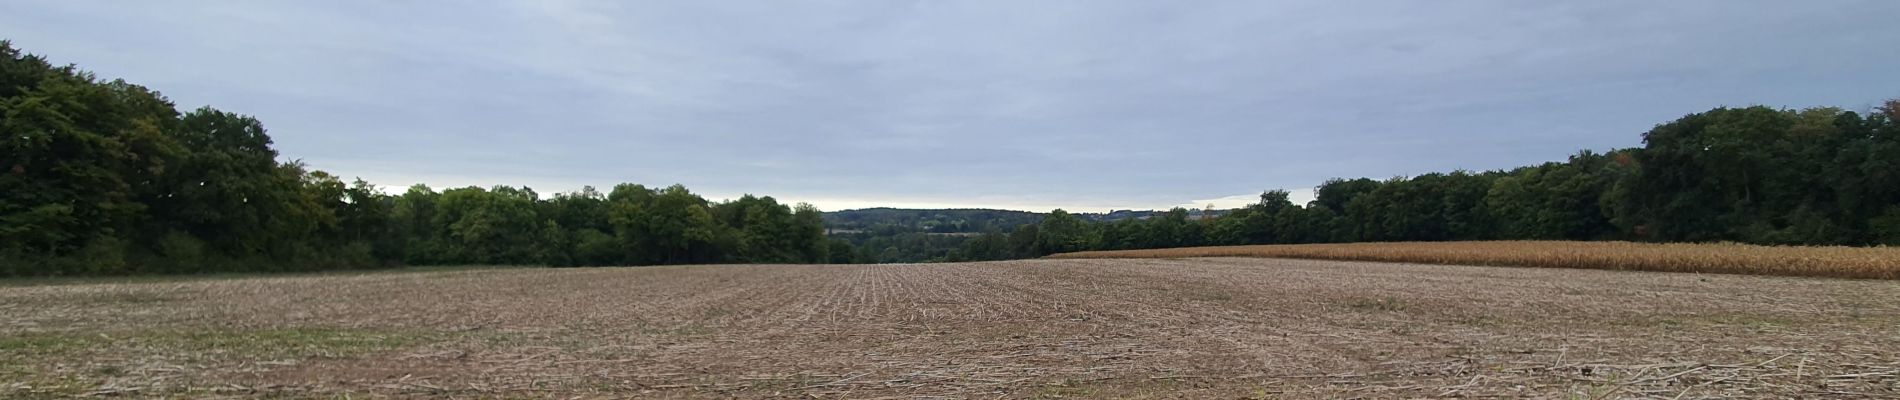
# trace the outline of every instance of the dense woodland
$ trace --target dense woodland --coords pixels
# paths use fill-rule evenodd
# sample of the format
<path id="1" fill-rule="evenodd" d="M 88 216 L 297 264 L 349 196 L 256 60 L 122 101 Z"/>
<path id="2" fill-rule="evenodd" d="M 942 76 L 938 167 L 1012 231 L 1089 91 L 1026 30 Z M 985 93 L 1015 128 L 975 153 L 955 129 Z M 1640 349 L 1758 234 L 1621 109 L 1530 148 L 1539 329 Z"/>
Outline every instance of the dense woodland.
<path id="1" fill-rule="evenodd" d="M 826 237 L 826 217 L 813 207 L 751 196 L 714 203 L 678 185 L 659 189 L 624 183 L 603 194 L 592 188 L 545 197 L 526 187 L 432 189 L 418 184 L 397 195 L 279 158 L 260 120 L 207 107 L 183 112 L 156 91 L 119 80 L 105 81 L 71 66 L 58 66 L 0 43 L 0 169 L 0 276 L 327 270 L 427 264 L 632 265 L 739 262 L 772 263 L 954 261 L 1023 258 L 1070 251 L 1242 244 L 1519 239 L 1675 241 L 1821 245 L 1900 245 L 1900 100 L 1861 112 L 1838 109 L 1719 108 L 1663 123 L 1643 135 L 1643 148 L 1578 153 L 1566 160 L 1504 171 L 1436 173 L 1388 179 L 1334 179 L 1321 184 L 1310 204 L 1293 204 L 1285 191 L 1267 191 L 1256 205 L 1204 216 L 1182 209 L 1163 212 L 1077 215 L 1058 210 L 1045 214 L 983 210 L 883 210 L 828 220 L 844 232 Z"/>
<path id="2" fill-rule="evenodd" d="M 790 206 L 764 196 L 712 203 L 680 186 L 655 188 L 623 183 L 605 194 L 590 188 L 543 198 L 530 189 L 513 187 L 434 189 L 419 185 L 392 196 L 361 180 L 351 182 L 279 157 L 260 120 L 210 108 L 182 112 L 157 92 L 119 80 L 104 81 L 71 66 L 57 66 L 0 42 L 0 131 L 7 139 L 0 152 L 0 276 L 327 270 L 427 264 L 629 265 L 735 262 L 787 263 L 830 262 L 835 244 L 824 237 L 820 213 L 809 205 Z"/>
<path id="3" fill-rule="evenodd" d="M 1504 171 L 1435 173 L 1387 179 L 1332 179 L 1317 187 L 1315 200 L 1303 206 L 1289 202 L 1287 191 L 1266 191 L 1260 202 L 1215 218 L 1190 218 L 1187 210 L 1176 209 L 1156 217 L 1092 224 L 1058 209 L 1035 225 L 1025 225 L 1009 233 L 995 232 L 974 239 L 948 256 L 948 260 L 988 260 L 1029 257 L 1069 251 L 1159 248 L 1210 245 L 1528 239 L 1705 242 L 1725 241 L 1777 245 L 1900 245 L 1900 102 L 1892 101 L 1865 113 L 1833 108 L 1793 110 L 1764 107 L 1719 108 L 1664 123 L 1643 134 L 1644 147 L 1598 153 L 1584 150 L 1566 160 Z"/>

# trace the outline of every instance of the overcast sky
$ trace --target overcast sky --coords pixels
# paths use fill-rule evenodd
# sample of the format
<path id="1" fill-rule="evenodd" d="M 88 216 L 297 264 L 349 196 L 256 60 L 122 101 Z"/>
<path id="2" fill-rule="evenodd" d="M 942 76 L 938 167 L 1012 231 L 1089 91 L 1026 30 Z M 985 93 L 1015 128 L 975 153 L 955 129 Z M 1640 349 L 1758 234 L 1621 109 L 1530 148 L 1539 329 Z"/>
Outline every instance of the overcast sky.
<path id="1" fill-rule="evenodd" d="M 861 1 L 847 2 L 660 1 L 48 1 L 0 1 L 0 35 L 29 52 L 160 90 L 185 109 L 209 105 L 263 119 L 282 155 L 346 177 L 361 177 L 399 192 L 405 186 L 527 185 L 545 194 L 624 182 L 684 185 L 715 200 L 749 192 L 816 204 L 826 210 L 878 206 L 1104 210 L 1162 208 L 1183 204 L 1241 207 L 1264 189 L 1307 190 L 1328 177 L 1388 177 L 1437 171 L 1499 169 L 1563 159 L 1579 150 L 1639 146 L 1641 133 L 1661 122 L 1721 105 L 1838 106 L 1859 110 L 1900 95 L 1900 1 L 1087 1 Z"/>

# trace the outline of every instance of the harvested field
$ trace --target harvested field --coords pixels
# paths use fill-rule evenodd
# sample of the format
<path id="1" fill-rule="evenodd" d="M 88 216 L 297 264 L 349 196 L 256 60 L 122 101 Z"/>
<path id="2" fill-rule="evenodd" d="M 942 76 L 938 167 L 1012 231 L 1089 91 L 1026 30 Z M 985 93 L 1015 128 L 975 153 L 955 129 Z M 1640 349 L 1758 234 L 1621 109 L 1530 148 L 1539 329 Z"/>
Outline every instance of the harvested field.
<path id="1" fill-rule="evenodd" d="M 1441 264 L 1595 269 L 1616 270 L 1880 279 L 1900 279 L 1900 247 L 1839 247 L 1767 246 L 1736 244 L 1662 244 L 1619 242 L 1541 241 L 1471 241 L 1226 246 L 1110 251 L 1096 251 L 1056 254 L 1049 258 L 1176 258 L 1199 257 L 1262 257 Z"/>
<path id="2" fill-rule="evenodd" d="M 0 286 L 0 398 L 100 395 L 215 397 L 542 397 L 1101 398 L 1569 397 L 1573 398 L 1900 397 L 1900 282 L 1884 281 L 1234 258 L 1203 259 L 1064 260 L 908 265 L 770 266 L 749 265 L 573 269 L 505 269 Z"/>

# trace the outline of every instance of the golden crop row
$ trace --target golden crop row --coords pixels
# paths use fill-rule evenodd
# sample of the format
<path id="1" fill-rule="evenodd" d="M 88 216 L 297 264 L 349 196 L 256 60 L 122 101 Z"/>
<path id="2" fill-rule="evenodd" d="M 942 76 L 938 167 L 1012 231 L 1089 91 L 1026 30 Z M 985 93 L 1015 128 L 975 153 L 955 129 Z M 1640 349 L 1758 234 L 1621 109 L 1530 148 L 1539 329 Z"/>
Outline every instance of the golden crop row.
<path id="1" fill-rule="evenodd" d="M 1467 242 L 1421 242 L 1230 246 L 1084 252 L 1057 254 L 1049 258 L 1175 258 L 1198 257 L 1264 257 L 1441 264 L 1713 273 L 1879 279 L 1900 279 L 1900 247 L 1841 247 L 1763 246 L 1725 243 L 1709 244 L 1664 244 L 1621 242 L 1537 241 L 1471 241 Z"/>

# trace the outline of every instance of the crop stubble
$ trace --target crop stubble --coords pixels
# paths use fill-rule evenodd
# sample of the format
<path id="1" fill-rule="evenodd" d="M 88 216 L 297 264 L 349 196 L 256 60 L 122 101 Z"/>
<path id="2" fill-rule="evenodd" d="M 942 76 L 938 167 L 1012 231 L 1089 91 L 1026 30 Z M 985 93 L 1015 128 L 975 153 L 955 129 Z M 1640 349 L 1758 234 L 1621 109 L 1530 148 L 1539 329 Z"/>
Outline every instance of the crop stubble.
<path id="1" fill-rule="evenodd" d="M 225 396 L 353 394 L 399 396 L 884 397 L 1384 397 L 1507 396 L 1652 397 L 1899 396 L 1900 283 L 1876 281 L 1231 258 L 1201 259 L 1062 260 L 904 265 L 770 266 L 745 265 L 575 269 L 506 269 L 0 287 L 0 365 L 0 394 L 27 396 L 100 394 Z"/>

